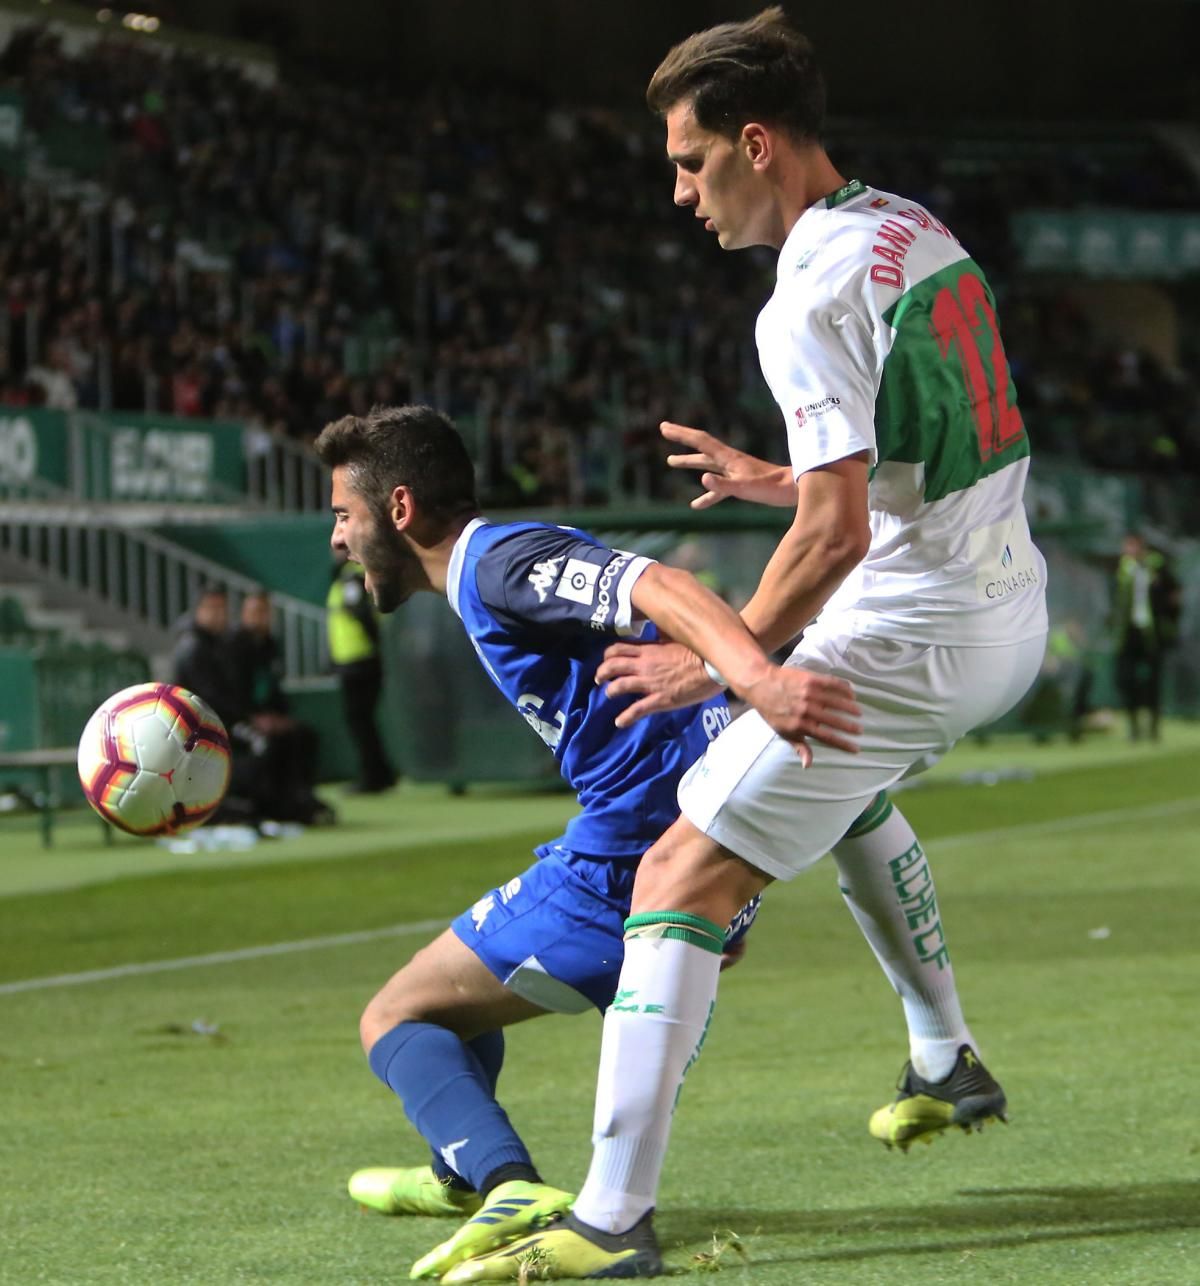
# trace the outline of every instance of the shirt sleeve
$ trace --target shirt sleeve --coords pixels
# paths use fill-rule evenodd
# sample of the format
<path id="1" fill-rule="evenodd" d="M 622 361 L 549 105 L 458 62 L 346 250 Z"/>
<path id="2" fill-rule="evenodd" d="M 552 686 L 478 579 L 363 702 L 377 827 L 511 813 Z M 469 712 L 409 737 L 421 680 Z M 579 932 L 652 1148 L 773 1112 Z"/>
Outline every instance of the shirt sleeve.
<path id="1" fill-rule="evenodd" d="M 646 624 L 634 611 L 631 598 L 634 583 L 654 560 L 599 544 L 577 531 L 563 527 L 526 530 L 494 545 L 476 563 L 476 587 L 485 606 L 499 620 L 563 634 L 595 633 L 626 637 L 640 635 Z"/>
<path id="2" fill-rule="evenodd" d="M 855 308 L 852 294 L 833 296 L 813 306 L 800 298 L 798 290 L 783 300 L 787 331 L 763 350 L 763 373 L 785 420 L 793 477 L 866 450 L 871 464 L 877 459 L 874 416 L 877 387 L 875 350 L 869 320 Z"/>

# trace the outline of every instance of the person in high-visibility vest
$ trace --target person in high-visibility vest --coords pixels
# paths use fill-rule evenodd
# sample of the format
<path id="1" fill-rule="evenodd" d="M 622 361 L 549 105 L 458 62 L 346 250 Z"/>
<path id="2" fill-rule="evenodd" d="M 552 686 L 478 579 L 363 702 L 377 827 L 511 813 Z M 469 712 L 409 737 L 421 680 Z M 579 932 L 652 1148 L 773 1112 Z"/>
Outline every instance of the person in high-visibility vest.
<path id="1" fill-rule="evenodd" d="M 352 793 L 373 794 L 389 790 L 395 783 L 396 777 L 377 727 L 375 716 L 383 685 L 378 623 L 374 606 L 365 588 L 363 569 L 356 563 L 344 559 L 334 566 L 333 579 L 326 599 L 328 644 L 331 660 L 339 677 L 347 726 L 353 739 L 359 763 L 358 779 L 348 788 Z"/>
<path id="2" fill-rule="evenodd" d="M 1128 715 L 1130 740 L 1138 740 L 1143 732 L 1138 718 L 1142 708 L 1149 712 L 1149 734 L 1154 741 L 1159 739 L 1163 656 L 1176 640 L 1179 616 L 1179 588 L 1162 553 L 1148 547 L 1145 537 L 1133 531 L 1125 536 L 1116 571 L 1114 614 L 1116 630 L 1116 681 Z"/>

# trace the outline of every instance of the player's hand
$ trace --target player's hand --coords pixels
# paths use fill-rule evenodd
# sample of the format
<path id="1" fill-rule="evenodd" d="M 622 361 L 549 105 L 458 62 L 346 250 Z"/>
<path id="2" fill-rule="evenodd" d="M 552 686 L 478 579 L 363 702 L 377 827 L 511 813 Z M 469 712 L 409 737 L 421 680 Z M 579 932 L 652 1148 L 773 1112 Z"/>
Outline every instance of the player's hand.
<path id="1" fill-rule="evenodd" d="M 616 643 L 609 646 L 595 676 L 597 684 L 607 684 L 606 694 L 611 697 L 638 695 L 642 697 L 617 715 L 616 726 L 624 728 L 651 714 L 686 707 L 718 694 L 722 690 L 708 676 L 699 657 L 688 648 L 674 642 L 649 642 L 645 643 Z"/>
<path id="2" fill-rule="evenodd" d="M 812 755 L 809 740 L 852 754 L 859 752 L 855 737 L 861 734 L 860 708 L 854 697 L 853 689 L 846 680 L 792 666 L 774 667 L 742 695 L 778 734 L 793 744 L 806 768 L 811 765 Z"/>
<path id="3" fill-rule="evenodd" d="M 731 447 L 707 432 L 665 421 L 660 424 L 660 431 L 667 440 L 686 446 L 690 453 L 668 455 L 667 462 L 671 468 L 701 470 L 700 483 L 706 490 L 690 502 L 693 509 L 707 509 L 729 496 L 756 503 L 782 507 L 794 507 L 796 503 L 796 484 L 789 468 L 772 464 Z"/>

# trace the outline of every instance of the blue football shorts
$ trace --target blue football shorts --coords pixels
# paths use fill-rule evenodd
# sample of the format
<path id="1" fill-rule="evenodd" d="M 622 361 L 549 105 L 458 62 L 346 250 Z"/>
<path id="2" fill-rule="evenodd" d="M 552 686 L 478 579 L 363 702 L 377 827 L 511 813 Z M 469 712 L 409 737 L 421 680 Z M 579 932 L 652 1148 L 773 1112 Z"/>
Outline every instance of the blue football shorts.
<path id="1" fill-rule="evenodd" d="M 521 874 L 489 892 L 451 923 L 452 932 L 510 989 L 545 1010 L 576 1014 L 592 1006 L 604 1012 L 615 994 L 623 958 L 624 922 L 629 913 L 634 881 L 641 854 L 609 858 L 596 858 L 574 853 L 557 840 L 534 849 L 538 860 Z M 742 939 L 757 914 L 760 899 L 756 897 L 733 921 L 726 945 Z"/>

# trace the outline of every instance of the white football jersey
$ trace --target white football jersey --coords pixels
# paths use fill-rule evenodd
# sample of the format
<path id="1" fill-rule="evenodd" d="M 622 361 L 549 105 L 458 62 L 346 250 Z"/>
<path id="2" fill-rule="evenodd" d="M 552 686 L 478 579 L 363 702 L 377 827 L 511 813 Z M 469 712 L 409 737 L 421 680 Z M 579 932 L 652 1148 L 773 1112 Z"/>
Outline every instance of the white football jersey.
<path id="1" fill-rule="evenodd" d="M 758 318 L 756 336 L 763 373 L 784 417 L 794 476 L 865 450 L 871 467 L 869 498 L 871 538 L 868 554 L 826 604 L 821 625 L 915 642 L 973 645 L 1019 642 L 1046 631 L 1045 563 L 1031 540 L 1022 500 L 1030 449 L 996 322 L 994 299 L 982 272 L 945 226 L 916 203 L 855 181 L 803 213 L 780 251 L 775 291 Z"/>

